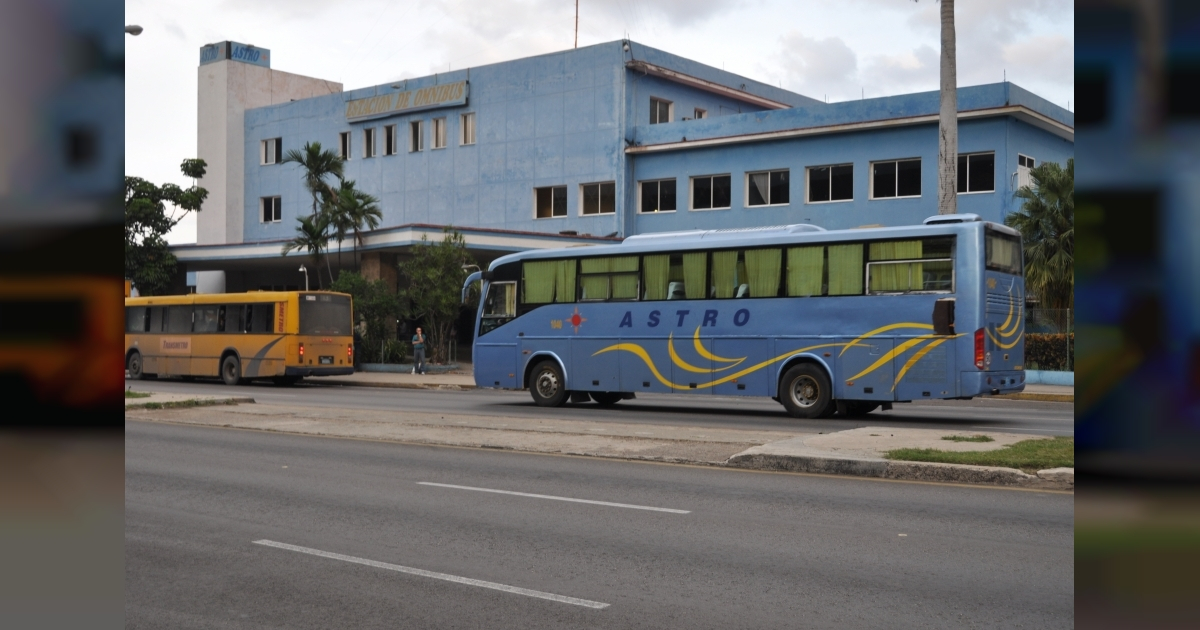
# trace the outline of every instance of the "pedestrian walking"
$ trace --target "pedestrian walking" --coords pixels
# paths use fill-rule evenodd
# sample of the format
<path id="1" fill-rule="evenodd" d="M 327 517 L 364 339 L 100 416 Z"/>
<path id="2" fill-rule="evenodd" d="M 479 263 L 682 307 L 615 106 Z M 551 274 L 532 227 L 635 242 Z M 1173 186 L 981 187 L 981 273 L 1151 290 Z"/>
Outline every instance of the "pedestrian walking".
<path id="1" fill-rule="evenodd" d="M 414 357 L 414 361 L 413 374 L 425 374 L 426 369 L 425 360 L 425 337 L 420 327 L 416 327 L 416 333 L 412 338 Z"/>

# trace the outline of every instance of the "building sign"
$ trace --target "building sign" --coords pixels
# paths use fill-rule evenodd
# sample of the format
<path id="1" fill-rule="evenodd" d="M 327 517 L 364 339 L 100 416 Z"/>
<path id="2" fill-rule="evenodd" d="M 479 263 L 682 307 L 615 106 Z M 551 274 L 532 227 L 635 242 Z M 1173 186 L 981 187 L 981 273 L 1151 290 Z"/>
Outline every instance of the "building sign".
<path id="1" fill-rule="evenodd" d="M 228 41 L 202 46 L 200 53 L 200 66 L 223 60 L 232 60 L 270 68 L 270 50 Z"/>
<path id="2" fill-rule="evenodd" d="M 432 86 L 396 93 L 354 100 L 347 102 L 346 117 L 351 122 L 394 115 L 435 108 L 466 105 L 469 84 L 465 81 Z"/>

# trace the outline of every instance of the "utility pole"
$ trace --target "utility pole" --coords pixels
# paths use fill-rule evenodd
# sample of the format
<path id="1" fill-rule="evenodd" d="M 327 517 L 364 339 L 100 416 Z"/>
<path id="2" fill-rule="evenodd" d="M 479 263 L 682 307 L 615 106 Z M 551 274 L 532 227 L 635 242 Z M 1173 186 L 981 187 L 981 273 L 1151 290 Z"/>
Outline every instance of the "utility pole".
<path id="1" fill-rule="evenodd" d="M 579 9 L 579 0 L 576 0 L 575 5 L 575 33 L 574 48 L 578 48 L 578 31 Z"/>
<path id="2" fill-rule="evenodd" d="M 957 118 L 956 43 L 953 0 L 941 0 L 941 45 L 939 135 L 938 176 L 938 214 L 953 214 L 957 212 L 957 159 L 958 141 Z"/>

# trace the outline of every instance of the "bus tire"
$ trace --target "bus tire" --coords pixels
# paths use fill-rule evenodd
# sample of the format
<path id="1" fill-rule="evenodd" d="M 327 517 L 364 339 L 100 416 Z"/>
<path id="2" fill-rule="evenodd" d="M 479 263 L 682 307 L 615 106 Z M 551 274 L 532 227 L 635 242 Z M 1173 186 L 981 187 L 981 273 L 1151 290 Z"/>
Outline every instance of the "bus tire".
<path id="1" fill-rule="evenodd" d="M 826 417 L 833 411 L 832 388 L 830 381 L 821 368 L 811 363 L 802 363 L 787 370 L 780 382 L 780 400 L 791 417 L 806 419 L 814 419 Z"/>
<path id="2" fill-rule="evenodd" d="M 230 354 L 223 359 L 221 367 L 221 375 L 223 382 L 227 385 L 237 385 L 241 383 L 241 370 L 240 359 L 235 355 Z"/>
<path id="3" fill-rule="evenodd" d="M 624 398 L 621 392 L 591 392 L 591 397 L 598 405 L 606 407 L 614 405 Z"/>
<path id="4" fill-rule="evenodd" d="M 130 380 L 141 380 L 145 378 L 142 358 L 139 351 L 133 351 L 128 358 L 126 367 L 129 373 Z"/>
<path id="5" fill-rule="evenodd" d="M 535 366 L 531 373 L 532 377 L 529 383 L 529 390 L 536 405 L 544 407 L 557 407 L 563 405 L 567 399 L 568 393 L 565 387 L 565 380 L 561 370 L 554 360 L 545 360 Z"/>

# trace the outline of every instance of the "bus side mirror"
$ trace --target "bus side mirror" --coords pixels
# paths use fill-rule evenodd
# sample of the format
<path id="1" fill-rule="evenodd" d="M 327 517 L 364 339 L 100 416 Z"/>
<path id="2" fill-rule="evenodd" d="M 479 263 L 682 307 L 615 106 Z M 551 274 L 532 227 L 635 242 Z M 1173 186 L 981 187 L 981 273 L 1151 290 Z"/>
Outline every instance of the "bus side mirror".
<path id="1" fill-rule="evenodd" d="M 934 333 L 938 335 L 954 335 L 954 315 L 955 299 L 951 298 L 948 299 L 939 299 L 935 302 L 932 316 Z"/>

